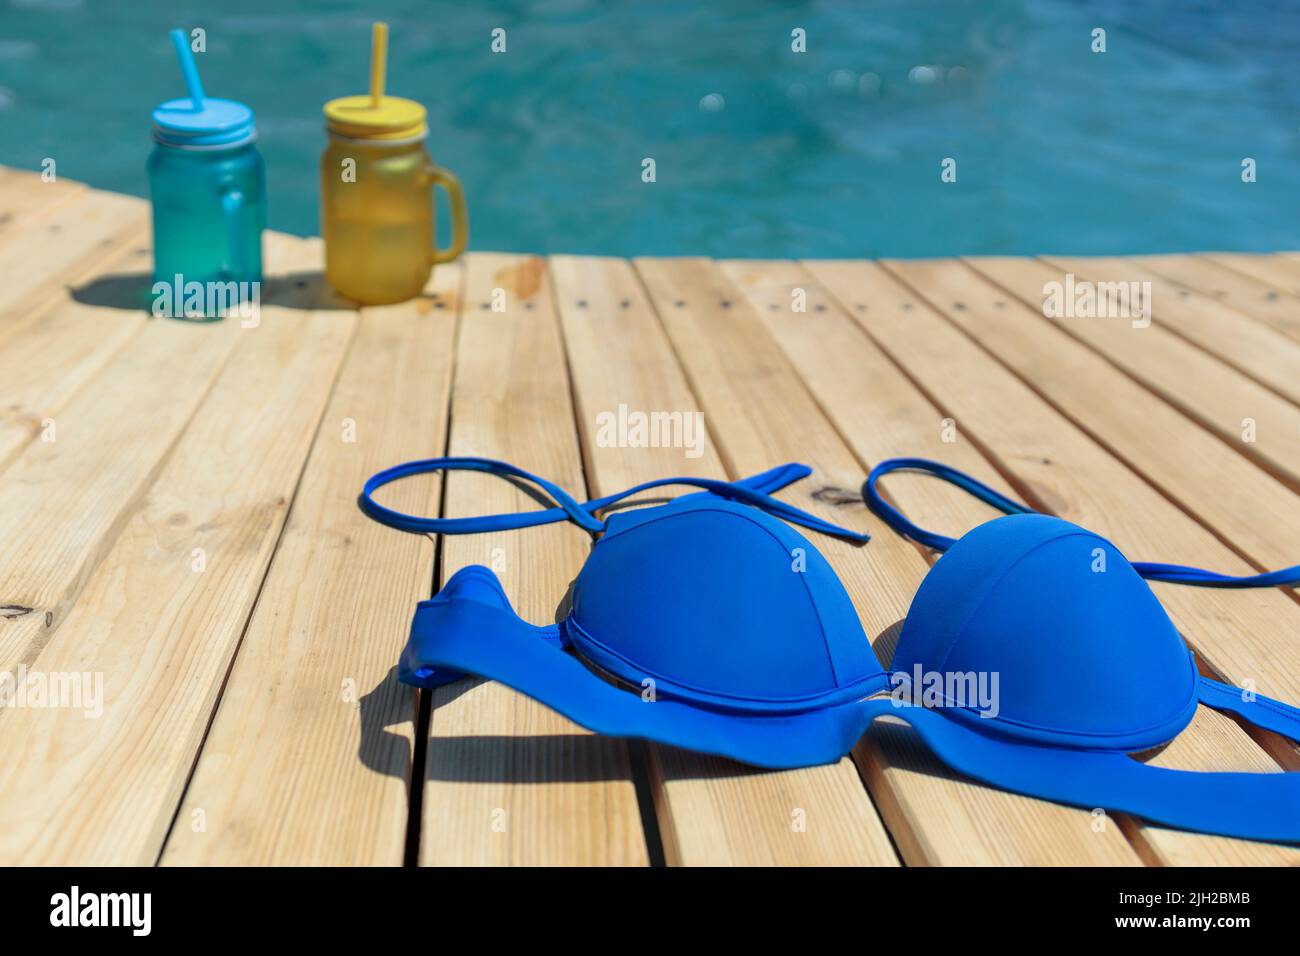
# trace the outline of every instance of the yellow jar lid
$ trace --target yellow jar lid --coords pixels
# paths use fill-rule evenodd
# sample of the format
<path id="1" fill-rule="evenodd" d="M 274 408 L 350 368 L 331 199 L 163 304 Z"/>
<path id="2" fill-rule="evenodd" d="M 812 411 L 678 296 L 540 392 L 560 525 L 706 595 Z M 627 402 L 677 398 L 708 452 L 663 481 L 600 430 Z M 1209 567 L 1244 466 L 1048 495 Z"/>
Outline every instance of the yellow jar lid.
<path id="1" fill-rule="evenodd" d="M 421 137 L 427 134 L 426 109 L 415 101 L 399 97 L 381 96 L 376 100 L 369 95 L 356 95 L 334 99 L 326 103 L 324 110 L 328 129 L 332 132 L 349 138 L 380 140 L 401 140 Z"/>

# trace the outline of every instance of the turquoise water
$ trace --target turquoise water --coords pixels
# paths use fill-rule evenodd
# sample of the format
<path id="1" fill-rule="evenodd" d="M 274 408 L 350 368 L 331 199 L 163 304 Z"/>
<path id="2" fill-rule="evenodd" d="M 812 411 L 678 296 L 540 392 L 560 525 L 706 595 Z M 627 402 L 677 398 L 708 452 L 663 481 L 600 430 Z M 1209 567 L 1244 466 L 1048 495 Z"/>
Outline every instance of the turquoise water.
<path id="1" fill-rule="evenodd" d="M 256 110 L 268 172 L 271 228 L 317 234 L 317 165 L 324 143 L 320 107 L 326 98 L 365 90 L 370 18 L 382 16 L 392 24 L 388 90 L 428 105 L 433 157 L 460 175 L 469 197 L 472 248 L 521 251 L 779 257 L 1061 252 L 1096 253 L 1300 247 L 1300 3 L 1163 1 L 885 2 L 499 2 L 488 8 L 463 2 L 181 2 L 157 0 L 0 0 L 0 162 L 33 168 L 53 156 L 63 176 L 143 196 L 151 107 L 183 92 L 166 31 L 173 26 L 206 28 L 209 48 L 198 60 L 209 93 L 245 101 Z M 1107 29 L 1107 53 L 1090 52 L 1092 28 Z M 505 28 L 507 53 L 490 52 L 491 30 Z M 941 161 L 957 160 L 957 182 L 940 182 Z M 807 53 L 791 52 L 790 32 L 805 29 Z M 1242 183 L 1241 162 L 1256 160 L 1257 182 Z M 641 182 L 645 157 L 655 159 L 657 182 Z"/>

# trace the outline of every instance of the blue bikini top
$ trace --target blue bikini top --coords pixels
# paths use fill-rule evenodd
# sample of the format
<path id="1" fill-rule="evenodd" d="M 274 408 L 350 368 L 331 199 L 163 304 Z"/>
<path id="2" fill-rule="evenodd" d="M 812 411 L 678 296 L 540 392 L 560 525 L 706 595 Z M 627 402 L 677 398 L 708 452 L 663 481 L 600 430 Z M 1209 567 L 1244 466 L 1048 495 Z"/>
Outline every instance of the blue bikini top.
<path id="1" fill-rule="evenodd" d="M 1189 583 L 1237 586 L 1300 582 L 1300 568 L 1254 582 L 1176 566 L 1131 564 L 1105 539 L 1061 519 L 1033 512 L 959 473 L 919 459 L 898 459 L 875 468 L 864 490 L 869 504 L 896 530 L 947 553 L 930 570 L 912 602 L 889 673 L 877 661 L 845 589 L 817 548 L 786 522 L 860 543 L 868 539 L 769 496 L 811 470 L 792 463 L 735 483 L 674 477 L 582 504 L 551 483 L 502 462 L 476 458 L 440 458 L 400 465 L 371 477 L 359 500 L 365 513 L 384 524 L 415 533 L 476 533 L 570 520 L 599 538 L 573 584 L 568 611 L 559 623 L 535 627 L 516 616 L 495 574 L 480 565 L 460 569 L 433 599 L 419 603 L 399 666 L 400 680 L 428 689 L 470 673 L 501 681 L 598 733 L 652 740 L 776 769 L 833 762 L 846 754 L 879 716 L 902 718 L 952 769 L 1006 790 L 1079 806 L 1133 813 L 1158 823 L 1241 838 L 1300 842 L 1300 774 L 1194 773 L 1148 766 L 1128 756 L 1167 743 L 1191 721 L 1199 701 L 1294 739 L 1300 739 L 1300 709 L 1198 676 L 1193 658 L 1141 574 Z M 416 517 L 389 510 L 372 500 L 376 488 L 409 474 L 457 469 L 482 471 L 531 483 L 548 494 L 557 507 L 515 514 L 453 519 Z M 891 469 L 924 466 L 1011 513 L 979 526 L 955 542 L 916 528 L 877 494 L 874 481 Z M 672 483 L 704 488 L 664 504 L 595 516 L 628 495 Z"/>

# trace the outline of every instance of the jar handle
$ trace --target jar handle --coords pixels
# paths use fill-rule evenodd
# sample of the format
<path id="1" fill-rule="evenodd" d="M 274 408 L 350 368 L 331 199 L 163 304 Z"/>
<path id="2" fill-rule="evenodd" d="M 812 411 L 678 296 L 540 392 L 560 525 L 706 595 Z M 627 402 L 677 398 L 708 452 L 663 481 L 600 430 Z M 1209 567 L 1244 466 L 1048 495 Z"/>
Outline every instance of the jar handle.
<path id="1" fill-rule="evenodd" d="M 221 202 L 226 224 L 228 251 L 228 264 L 235 278 L 242 280 L 246 275 L 246 265 L 243 250 L 242 224 L 245 200 L 244 194 L 239 189 L 226 189 L 221 192 Z"/>
<path id="2" fill-rule="evenodd" d="M 431 164 L 426 169 L 426 174 L 434 186 L 441 185 L 447 193 L 450 203 L 452 219 L 452 240 L 449 248 L 439 250 L 435 245 L 430 254 L 431 263 L 439 264 L 453 261 L 465 251 L 468 241 L 468 220 L 463 190 L 457 177 L 449 171 Z"/>

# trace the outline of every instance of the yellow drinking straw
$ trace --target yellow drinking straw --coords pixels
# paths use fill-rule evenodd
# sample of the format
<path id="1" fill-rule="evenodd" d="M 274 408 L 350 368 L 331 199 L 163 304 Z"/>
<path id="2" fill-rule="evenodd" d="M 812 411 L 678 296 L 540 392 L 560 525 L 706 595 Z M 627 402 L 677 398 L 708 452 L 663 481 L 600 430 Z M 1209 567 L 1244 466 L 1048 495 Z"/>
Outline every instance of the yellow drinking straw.
<path id="1" fill-rule="evenodd" d="M 379 108 L 384 96 L 388 26 L 383 22 L 375 22 L 372 27 L 371 67 L 370 76 L 370 94 L 372 107 Z"/>
<path id="2" fill-rule="evenodd" d="M 421 137 L 427 132 L 425 108 L 418 103 L 405 98 L 385 95 L 388 24 L 376 21 L 372 26 L 372 36 L 369 89 L 368 93 L 329 100 L 324 109 L 328 127 L 335 134 L 360 140 L 403 140 Z"/>

